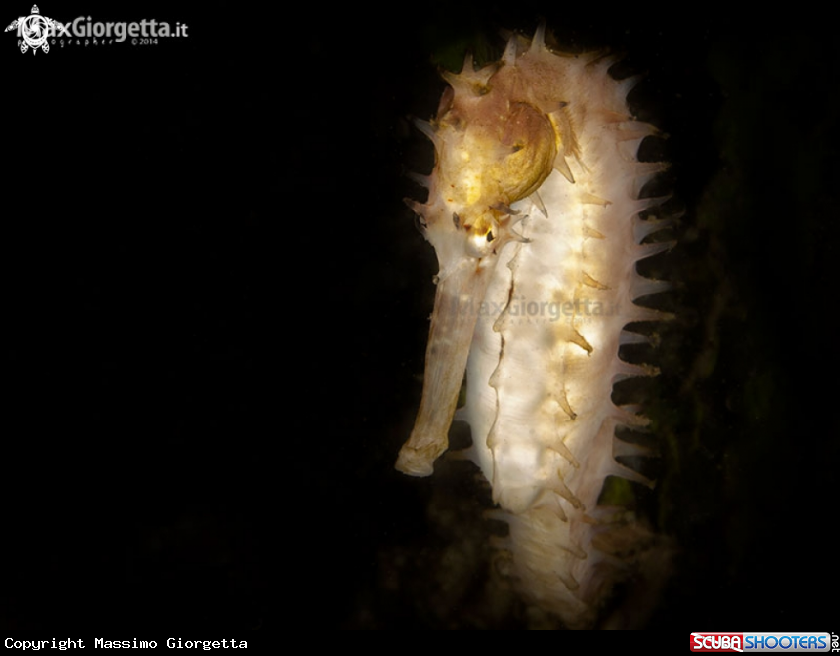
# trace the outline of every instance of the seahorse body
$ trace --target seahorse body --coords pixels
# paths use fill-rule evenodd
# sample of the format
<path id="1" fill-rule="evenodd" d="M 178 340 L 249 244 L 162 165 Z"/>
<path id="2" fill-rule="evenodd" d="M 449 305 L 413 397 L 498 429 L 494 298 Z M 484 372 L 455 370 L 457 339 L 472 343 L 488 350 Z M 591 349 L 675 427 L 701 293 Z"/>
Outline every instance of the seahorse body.
<path id="1" fill-rule="evenodd" d="M 639 340 L 623 328 L 630 322 L 661 319 L 657 312 L 635 305 L 633 299 L 662 290 L 662 283 L 639 276 L 634 263 L 667 247 L 641 242 L 660 222 L 642 220 L 637 214 L 660 201 L 638 198 L 641 187 L 665 166 L 636 161 L 638 145 L 657 130 L 632 118 L 625 98 L 634 81 L 616 81 L 607 73 L 612 61 L 596 55 L 557 55 L 546 47 L 542 27 L 531 41 L 512 36 L 500 62 L 475 70 L 469 56 L 460 75 L 444 74 L 449 84 L 433 122 L 422 127 L 435 145 L 436 165 L 428 178 L 429 200 L 413 204 L 441 265 L 426 357 L 425 381 L 416 424 L 398 459 L 397 469 L 415 476 L 431 475 L 433 461 L 446 450 L 464 373 L 467 381 L 466 402 L 456 417 L 468 421 L 474 442 L 468 454 L 492 484 L 494 502 L 505 511 L 515 579 L 531 600 L 560 616 L 569 627 L 592 626 L 601 601 L 626 570 L 620 555 L 634 549 L 644 532 L 627 512 L 597 506 L 605 478 L 615 476 L 648 483 L 640 474 L 616 462 L 615 456 L 635 454 L 637 448 L 614 437 L 616 426 L 644 423 L 631 409 L 618 407 L 610 400 L 614 383 L 623 377 L 651 374 L 651 370 L 619 359 L 619 345 Z"/>

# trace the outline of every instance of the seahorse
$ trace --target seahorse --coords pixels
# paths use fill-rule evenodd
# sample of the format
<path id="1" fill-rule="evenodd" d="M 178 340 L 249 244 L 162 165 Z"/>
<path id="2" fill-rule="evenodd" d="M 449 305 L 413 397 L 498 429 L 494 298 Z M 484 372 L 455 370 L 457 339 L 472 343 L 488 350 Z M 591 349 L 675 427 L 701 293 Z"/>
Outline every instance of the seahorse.
<path id="1" fill-rule="evenodd" d="M 600 53 L 566 54 L 548 48 L 543 25 L 531 40 L 515 34 L 507 42 L 501 61 L 477 69 L 468 54 L 460 74 L 442 73 L 448 85 L 433 121 L 417 123 L 434 144 L 436 162 L 430 175 L 417 177 L 429 190 L 426 202 L 408 201 L 439 262 L 419 412 L 411 436 L 401 450 L 396 468 L 415 477 L 431 475 L 434 461 L 448 449 L 448 434 L 453 418 L 467 421 L 473 440 L 465 455 L 481 468 L 510 531 L 502 546 L 512 554 L 513 577 L 528 599 L 558 616 L 569 628 L 592 627 L 611 589 L 631 571 L 627 566 L 650 539 L 649 531 L 626 509 L 598 505 L 606 478 L 614 476 L 651 486 L 648 479 L 615 458 L 645 454 L 639 446 L 616 438 L 616 427 L 644 425 L 636 407 L 617 407 L 611 397 L 617 379 L 656 374 L 653 367 L 629 363 L 619 358 L 619 346 L 646 339 L 626 329 L 629 323 L 663 320 L 663 313 L 634 303 L 635 299 L 667 289 L 667 283 L 640 276 L 635 263 L 672 246 L 644 239 L 668 222 L 639 216 L 663 199 L 640 199 L 640 189 L 667 165 L 636 160 L 641 141 L 658 130 L 632 117 L 626 98 L 636 79 L 616 80 L 608 72 L 615 60 Z M 457 408 L 465 376 L 465 404 Z"/>

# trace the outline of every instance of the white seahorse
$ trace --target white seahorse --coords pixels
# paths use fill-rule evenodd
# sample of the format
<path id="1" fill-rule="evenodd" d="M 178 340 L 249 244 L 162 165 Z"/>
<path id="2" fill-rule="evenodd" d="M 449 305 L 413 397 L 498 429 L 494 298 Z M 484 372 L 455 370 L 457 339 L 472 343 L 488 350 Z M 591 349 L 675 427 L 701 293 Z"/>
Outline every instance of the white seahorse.
<path id="1" fill-rule="evenodd" d="M 547 49 L 542 26 L 531 40 L 512 36 L 500 62 L 475 70 L 469 55 L 460 74 L 443 74 L 449 85 L 433 123 L 420 126 L 435 144 L 436 164 L 427 181 L 428 201 L 412 204 L 437 255 L 440 269 L 426 357 L 425 377 L 419 413 L 410 438 L 400 452 L 397 469 L 417 477 L 432 474 L 433 463 L 448 447 L 448 435 L 466 370 L 466 404 L 456 415 L 470 424 L 473 444 L 468 454 L 488 480 L 510 530 L 505 545 L 512 554 L 515 579 L 528 598 L 557 615 L 570 627 L 592 626 L 612 586 L 625 575 L 633 553 L 650 536 L 628 511 L 597 506 L 606 477 L 613 475 L 648 484 L 647 478 L 615 461 L 617 456 L 639 454 L 637 446 L 616 439 L 616 426 L 644 424 L 633 408 L 617 407 L 611 399 L 614 383 L 623 377 L 653 374 L 652 368 L 629 364 L 619 358 L 619 346 L 641 338 L 625 330 L 627 323 L 662 319 L 661 313 L 634 304 L 634 299 L 663 290 L 667 285 L 638 275 L 635 262 L 668 248 L 669 244 L 641 242 L 666 222 L 641 219 L 638 213 L 659 203 L 662 199 L 638 199 L 641 188 L 666 165 L 637 162 L 640 141 L 657 130 L 632 118 L 625 99 L 635 80 L 616 81 L 607 72 L 613 61 L 597 55 L 564 55 Z"/>

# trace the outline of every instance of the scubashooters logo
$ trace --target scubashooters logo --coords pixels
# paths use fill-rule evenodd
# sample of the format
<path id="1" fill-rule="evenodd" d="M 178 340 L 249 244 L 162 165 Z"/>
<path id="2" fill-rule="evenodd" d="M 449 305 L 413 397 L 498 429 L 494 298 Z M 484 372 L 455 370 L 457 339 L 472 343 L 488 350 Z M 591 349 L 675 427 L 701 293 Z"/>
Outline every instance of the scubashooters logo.
<path id="1" fill-rule="evenodd" d="M 695 632 L 690 635 L 690 651 L 695 652 L 782 652 L 786 653 L 795 652 L 831 652 L 831 640 L 829 633 L 805 633 L 801 632 L 781 633 L 759 633 L 755 632 L 727 633 L 705 633 Z"/>

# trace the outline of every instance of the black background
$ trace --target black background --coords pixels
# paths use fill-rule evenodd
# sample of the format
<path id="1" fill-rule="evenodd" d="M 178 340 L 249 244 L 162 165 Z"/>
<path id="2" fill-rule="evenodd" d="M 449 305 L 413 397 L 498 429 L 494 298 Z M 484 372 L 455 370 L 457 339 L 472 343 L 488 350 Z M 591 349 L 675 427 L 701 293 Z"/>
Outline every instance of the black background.
<path id="1" fill-rule="evenodd" d="M 279 17 L 240 3 L 92 5 L 41 5 L 41 13 L 65 22 L 83 14 L 101 21 L 152 18 L 190 24 L 189 38 L 152 44 L 76 44 L 22 56 L 9 33 L 0 42 L 4 89 L 2 214 L 4 423 L 1 454 L 0 627 L 9 632 L 82 629 L 252 632 L 311 625 L 326 628 L 509 628 L 534 626 L 535 620 L 503 585 L 486 583 L 494 568 L 479 511 L 490 503 L 467 466 L 443 463 L 438 477 L 416 481 L 393 471 L 393 460 L 411 428 L 419 397 L 435 260 L 401 198 L 421 195 L 404 171 L 431 168 L 431 149 L 410 126 L 409 115 L 430 118 L 443 88 L 434 67 L 460 58 L 467 43 L 502 48 L 499 27 L 531 31 L 543 17 L 567 49 L 606 48 L 625 55 L 625 70 L 647 73 L 633 100 L 638 112 L 671 135 L 665 149 L 673 167 L 667 180 L 685 213 L 675 231 L 681 245 L 660 263 L 680 285 L 669 301 L 680 313 L 657 360 L 664 370 L 652 391 L 663 418 L 658 493 L 649 497 L 660 529 L 679 545 L 670 584 L 647 625 L 655 629 L 805 631 L 837 629 L 834 597 L 835 321 L 837 238 L 837 56 L 828 34 L 816 25 L 730 25 L 719 16 L 572 17 L 544 6 L 417 9 L 412 16 L 348 6 Z"/>

